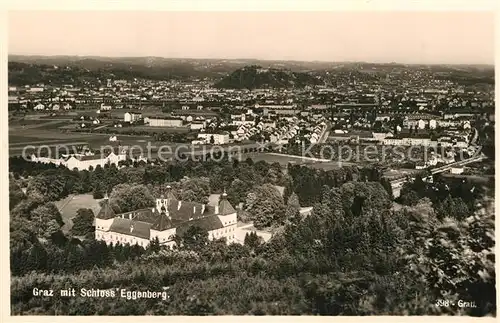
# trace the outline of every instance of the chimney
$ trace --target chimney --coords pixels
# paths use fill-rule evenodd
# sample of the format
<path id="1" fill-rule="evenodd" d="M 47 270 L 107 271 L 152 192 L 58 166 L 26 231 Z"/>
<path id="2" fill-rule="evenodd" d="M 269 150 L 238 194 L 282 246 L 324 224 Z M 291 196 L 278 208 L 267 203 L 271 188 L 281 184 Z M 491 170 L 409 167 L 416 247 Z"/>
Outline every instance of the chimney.
<path id="1" fill-rule="evenodd" d="M 182 200 L 181 202 L 179 199 L 178 204 L 177 210 L 180 210 L 182 202 Z"/>
<path id="2" fill-rule="evenodd" d="M 193 216 L 196 212 L 196 206 L 193 206 Z"/>

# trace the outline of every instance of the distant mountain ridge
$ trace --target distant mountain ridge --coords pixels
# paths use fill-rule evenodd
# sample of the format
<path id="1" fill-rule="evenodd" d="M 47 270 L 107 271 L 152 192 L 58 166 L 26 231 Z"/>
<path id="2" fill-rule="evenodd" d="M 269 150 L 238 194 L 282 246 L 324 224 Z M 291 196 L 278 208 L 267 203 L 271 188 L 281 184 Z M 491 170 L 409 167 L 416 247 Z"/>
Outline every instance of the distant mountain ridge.
<path id="1" fill-rule="evenodd" d="M 320 85 L 324 83 L 321 79 L 308 73 L 294 72 L 289 70 L 273 68 L 263 68 L 262 66 L 254 65 L 250 65 L 239 69 L 233 72 L 215 84 L 215 88 L 240 89 L 273 88 L 287 88 Z"/>
<path id="2" fill-rule="evenodd" d="M 310 62 L 248 59 L 204 59 L 184 58 L 142 57 L 59 56 L 39 56 L 9 55 L 8 60 L 9 84 L 16 85 L 27 85 L 40 83 L 58 85 L 72 83 L 97 83 L 107 79 L 123 79 L 130 80 L 136 78 L 155 80 L 183 80 L 207 78 L 217 86 L 223 88 L 246 88 L 269 87 L 283 88 L 322 84 L 323 80 L 331 80 L 342 81 L 360 73 L 371 76 L 363 76 L 367 78 L 385 77 L 387 73 L 408 69 L 445 74 L 437 77 L 468 83 L 468 77 L 474 82 L 494 83 L 494 66 L 482 65 L 411 65 L 395 63 L 380 64 L 361 62 L 326 62 L 314 61 Z"/>

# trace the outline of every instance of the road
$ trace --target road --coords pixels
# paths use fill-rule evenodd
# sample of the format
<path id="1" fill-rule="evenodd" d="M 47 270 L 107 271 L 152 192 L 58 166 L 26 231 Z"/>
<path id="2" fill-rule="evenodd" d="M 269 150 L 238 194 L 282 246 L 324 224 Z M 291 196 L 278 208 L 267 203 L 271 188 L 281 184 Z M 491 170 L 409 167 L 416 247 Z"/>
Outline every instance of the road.
<path id="1" fill-rule="evenodd" d="M 440 173 L 448 170 L 452 168 L 453 167 L 462 166 L 483 160 L 487 158 L 484 154 L 479 155 L 481 156 L 476 156 L 468 159 L 459 161 L 442 166 L 438 167 L 439 168 L 430 169 L 430 171 L 432 175 Z M 392 181 L 391 182 L 391 186 L 396 187 L 401 185 L 409 179 L 405 177 Z"/>
<path id="2" fill-rule="evenodd" d="M 318 143 L 321 143 L 319 144 L 326 142 L 327 138 L 328 139 L 330 132 L 331 125 L 328 123 L 326 123 L 326 127 L 325 128 L 322 132 L 319 138 Z"/>

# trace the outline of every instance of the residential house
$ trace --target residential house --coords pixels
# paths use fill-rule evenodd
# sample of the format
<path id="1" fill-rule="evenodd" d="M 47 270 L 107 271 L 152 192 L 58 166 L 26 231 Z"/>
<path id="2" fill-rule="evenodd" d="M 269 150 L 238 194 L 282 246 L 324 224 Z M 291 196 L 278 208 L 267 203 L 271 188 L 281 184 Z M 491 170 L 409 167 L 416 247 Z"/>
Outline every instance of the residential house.
<path id="1" fill-rule="evenodd" d="M 222 145 L 229 143 L 229 133 L 199 133 L 198 136 L 199 139 L 203 139 L 207 144 Z"/>
<path id="2" fill-rule="evenodd" d="M 34 110 L 45 110 L 45 105 L 41 104 L 43 103 L 38 103 L 34 108 Z"/>
<path id="3" fill-rule="evenodd" d="M 139 120 L 142 119 L 142 114 L 140 113 L 130 112 L 126 112 L 124 115 L 124 122 L 128 122 L 131 123 Z"/>

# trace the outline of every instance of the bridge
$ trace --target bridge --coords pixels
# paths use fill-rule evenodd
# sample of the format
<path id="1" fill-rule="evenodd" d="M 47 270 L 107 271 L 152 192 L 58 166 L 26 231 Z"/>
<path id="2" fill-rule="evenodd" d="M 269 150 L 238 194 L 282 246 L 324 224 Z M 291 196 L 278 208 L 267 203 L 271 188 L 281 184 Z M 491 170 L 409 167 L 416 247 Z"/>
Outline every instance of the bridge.
<path id="1" fill-rule="evenodd" d="M 440 173 L 447 171 L 454 167 L 458 167 L 481 161 L 488 158 L 483 154 L 478 155 L 480 156 L 475 156 L 467 159 L 455 162 L 435 168 L 427 169 L 430 173 L 431 176 Z M 405 182 L 406 182 L 410 179 L 407 177 L 405 177 L 390 181 L 393 192 L 394 197 L 399 197 L 401 189 Z M 416 178 L 412 177 L 412 180 Z"/>

